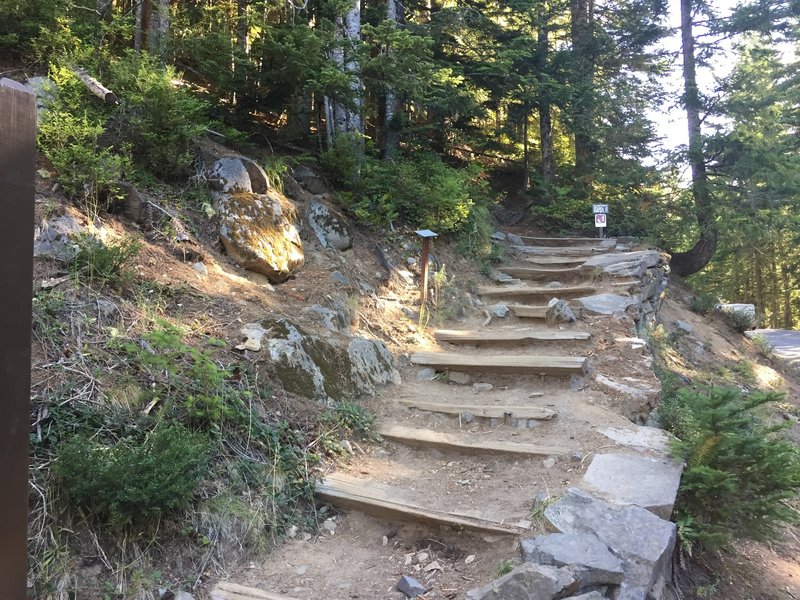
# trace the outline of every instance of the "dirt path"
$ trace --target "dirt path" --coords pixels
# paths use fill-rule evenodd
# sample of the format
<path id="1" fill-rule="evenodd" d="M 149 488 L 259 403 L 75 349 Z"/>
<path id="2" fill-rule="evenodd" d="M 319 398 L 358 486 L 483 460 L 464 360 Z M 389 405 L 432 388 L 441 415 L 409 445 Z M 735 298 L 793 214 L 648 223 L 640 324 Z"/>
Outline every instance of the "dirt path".
<path id="1" fill-rule="evenodd" d="M 505 561 L 517 561 L 517 539 L 542 532 L 541 500 L 556 496 L 581 479 L 593 456 L 599 452 L 642 453 L 612 441 L 600 431 L 604 428 L 633 429 L 631 419 L 646 416 L 652 396 L 629 393 L 599 381 L 605 378 L 631 387 L 658 390 L 643 344 L 637 343 L 633 319 L 623 312 L 610 316 L 585 314 L 578 322 L 551 324 L 540 318 L 495 317 L 486 325 L 483 315 L 457 325 L 460 331 L 480 332 L 481 344 L 435 342 L 418 350 L 470 362 L 469 373 L 439 365 L 435 371 L 426 367 L 426 355 L 413 355 L 402 373 L 404 384 L 385 389 L 367 402 L 387 440 L 383 444 L 359 445 L 353 459 L 323 481 L 319 493 L 341 513 L 333 513 L 318 536 L 300 531 L 267 558 L 211 592 L 214 599 L 227 600 L 406 598 L 394 588 L 402 575 L 414 577 L 429 591 L 423 598 L 456 598 L 496 577 Z M 597 279 L 596 270 L 575 271 L 572 255 L 614 251 L 613 241 L 591 248 L 588 241 L 572 240 L 567 248 L 553 244 L 536 246 L 535 257 L 548 267 L 544 281 L 540 269 L 527 280 L 483 290 L 486 304 L 515 303 L 546 305 L 549 297 L 559 297 L 559 285 L 588 288 L 579 293 L 621 293 L 619 284 Z M 572 373 L 548 370 L 553 360 L 568 359 L 579 367 Z M 526 331 L 547 337 L 554 340 L 528 339 Z M 563 257 L 570 256 L 567 269 L 556 268 Z M 518 276 L 528 275 L 524 269 L 511 270 Z M 548 244 L 547 238 L 536 238 L 537 244 Z M 490 410 L 490 417 L 480 416 L 482 410 Z M 481 367 L 488 359 L 495 367 Z M 522 362 L 530 368 L 518 373 Z"/>

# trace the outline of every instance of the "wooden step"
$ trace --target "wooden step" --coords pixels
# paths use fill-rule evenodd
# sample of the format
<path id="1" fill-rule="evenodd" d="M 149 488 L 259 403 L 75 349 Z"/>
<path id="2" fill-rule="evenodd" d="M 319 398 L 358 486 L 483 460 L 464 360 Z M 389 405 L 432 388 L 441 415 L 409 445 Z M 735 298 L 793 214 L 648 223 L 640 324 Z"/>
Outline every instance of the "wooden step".
<path id="1" fill-rule="evenodd" d="M 210 593 L 211 600 L 297 600 L 288 596 L 277 594 L 254 588 L 248 587 L 230 582 L 218 582 L 214 589 Z"/>
<path id="2" fill-rule="evenodd" d="M 503 419 L 507 417 L 513 419 L 551 420 L 556 416 L 556 412 L 550 409 L 530 406 L 496 406 L 461 404 L 446 404 L 412 400 L 400 400 L 398 404 L 423 411 L 454 415 L 468 413 L 476 417 Z"/>
<path id="3" fill-rule="evenodd" d="M 477 372 L 501 374 L 522 374 L 567 376 L 574 374 L 581 375 L 585 374 L 588 360 L 584 357 L 560 356 L 542 356 L 513 354 L 495 355 L 476 355 L 440 352 L 416 353 L 412 355 L 410 360 L 414 364 L 426 366 L 441 370 L 450 370 L 464 372 Z"/>
<path id="4" fill-rule="evenodd" d="M 452 513 L 408 503 L 398 499 L 397 489 L 387 485 L 358 479 L 341 474 L 331 474 L 316 486 L 316 494 L 318 498 L 335 506 L 347 509 L 358 510 L 380 519 L 407 521 L 452 527 L 461 530 L 468 530 L 489 533 L 511 535 L 521 534 L 527 531 L 501 522 Z M 420 504 L 424 503 L 429 504 L 424 494 L 420 493 Z"/>
<path id="5" fill-rule="evenodd" d="M 526 318 L 545 319 L 548 311 L 550 307 L 547 305 L 532 305 L 510 304 L 507 306 L 515 317 L 522 318 Z"/>
<path id="6" fill-rule="evenodd" d="M 532 280 L 545 280 L 543 279 L 557 280 L 561 278 L 569 278 L 577 276 L 586 276 L 586 271 L 580 266 L 575 267 L 559 268 L 523 267 L 508 266 L 502 268 L 502 272 L 514 278 Z"/>
<path id="7" fill-rule="evenodd" d="M 532 342 L 539 341 L 577 341 L 588 340 L 591 336 L 590 332 L 563 330 L 541 330 L 526 328 L 506 328 L 481 331 L 457 330 L 436 330 L 434 334 L 438 341 L 453 344 L 478 345 L 482 344 L 503 343 Z"/>
<path id="8" fill-rule="evenodd" d="M 592 295 L 598 292 L 594 286 L 565 286 L 549 288 L 549 287 L 524 286 L 507 286 L 503 287 L 495 286 L 483 286 L 478 288 L 478 294 L 482 297 L 489 299 L 504 297 L 550 299 L 555 297 L 561 299 Z"/>
<path id="9" fill-rule="evenodd" d="M 583 237 L 541 237 L 519 236 L 524 242 L 535 246 L 572 247 L 582 245 L 596 245 L 601 244 L 603 240 L 599 238 Z"/>
<path id="10" fill-rule="evenodd" d="M 534 456 L 566 455 L 570 452 L 570 448 L 553 446 L 541 446 L 532 444 L 494 440 L 481 440 L 472 435 L 466 437 L 429 430 L 393 425 L 380 428 L 378 432 L 383 438 L 413 447 L 426 448 L 431 448 L 443 451 L 457 452 L 465 454 L 512 454 Z"/>
<path id="11" fill-rule="evenodd" d="M 513 252 L 523 254 L 553 257 L 570 257 L 574 258 L 581 257 L 587 260 L 592 256 L 597 254 L 609 252 L 613 248 L 598 246 L 589 246 L 573 248 L 565 247 L 531 246 L 520 246 L 516 245 L 510 247 Z"/>
<path id="12" fill-rule="evenodd" d="M 521 256 L 520 260 L 535 266 L 551 267 L 558 266 L 566 267 L 569 266 L 580 266 L 592 256 L 578 257 L 563 257 L 541 256 Z"/>

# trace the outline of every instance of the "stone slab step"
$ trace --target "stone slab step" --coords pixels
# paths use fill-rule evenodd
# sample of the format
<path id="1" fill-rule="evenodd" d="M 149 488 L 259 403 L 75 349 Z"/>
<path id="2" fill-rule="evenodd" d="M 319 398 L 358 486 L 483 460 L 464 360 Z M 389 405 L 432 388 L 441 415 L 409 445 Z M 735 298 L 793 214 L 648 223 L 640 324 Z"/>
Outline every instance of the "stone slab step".
<path id="1" fill-rule="evenodd" d="M 436 330 L 434 334 L 438 341 L 453 344 L 478 345 L 483 344 L 546 341 L 581 341 L 590 339 L 591 335 L 589 332 L 561 330 L 514 329 L 508 328 L 482 331 L 460 330 Z"/>
<path id="2" fill-rule="evenodd" d="M 683 467 L 670 458 L 655 458 L 624 454 L 600 454 L 595 456 L 582 480 L 581 488 L 588 492 L 614 504 L 639 506 L 666 520 L 670 519 L 679 488 Z"/>
<path id="3" fill-rule="evenodd" d="M 604 241 L 599 238 L 585 237 L 541 237 L 519 236 L 524 242 L 529 243 L 534 246 L 546 246 L 567 247 L 581 245 L 596 245 L 600 244 Z M 615 246 L 617 241 L 612 238 L 607 238 L 605 241 L 609 243 L 613 241 Z"/>
<path id="4" fill-rule="evenodd" d="M 417 522 L 429 525 L 438 525 L 486 533 L 512 535 L 523 533 L 523 529 L 500 522 L 423 507 L 400 500 L 398 490 L 394 487 L 374 482 L 362 480 L 336 473 L 328 476 L 316 486 L 316 494 L 318 498 L 335 506 L 347 509 L 358 510 L 375 517 L 383 519 Z M 424 496 L 419 499 L 424 502 Z"/>
<path id="5" fill-rule="evenodd" d="M 378 433 L 386 439 L 414 447 L 429 448 L 467 454 L 510 454 L 534 456 L 542 456 L 565 455 L 570 452 L 570 448 L 554 446 L 542 446 L 524 443 L 510 442 L 498 440 L 476 440 L 475 435 L 468 438 L 461 436 L 437 432 L 437 431 L 392 425 L 380 428 Z"/>
<path id="6" fill-rule="evenodd" d="M 495 355 L 469 355 L 454 353 L 434 352 L 432 353 L 416 353 L 411 356 L 411 363 L 430 367 L 441 370 L 451 370 L 465 372 L 478 372 L 502 374 L 522 374 L 566 376 L 571 375 L 582 375 L 586 373 L 588 360 L 584 357 L 558 356 L 542 356 L 513 354 Z"/>
<path id="7" fill-rule="evenodd" d="M 291 597 L 273 593 L 262 590 L 241 585 L 230 582 L 219 582 L 216 586 L 210 593 L 211 600 L 296 600 Z"/>
<path id="8" fill-rule="evenodd" d="M 508 307 L 514 316 L 520 318 L 524 318 L 545 319 L 549 308 L 547 305 L 537 305 L 539 306 L 531 305 L 509 304 Z"/>
<path id="9" fill-rule="evenodd" d="M 596 288 L 589 286 L 566 286 L 550 288 L 548 287 L 514 286 L 499 287 L 491 286 L 483 286 L 478 288 L 478 294 L 484 298 L 491 299 L 506 297 L 531 298 L 550 299 L 556 297 L 561 299 L 570 298 L 574 298 L 582 296 L 591 296 L 597 292 Z"/>
<path id="10" fill-rule="evenodd" d="M 467 413 L 477 417 L 502 419 L 507 417 L 515 419 L 551 420 L 557 413 L 550 409 L 531 406 L 492 406 L 469 404 L 449 404 L 410 400 L 399 400 L 401 405 L 427 412 L 435 412 L 444 414 L 459 415 Z"/>
<path id="11" fill-rule="evenodd" d="M 502 267 L 502 271 L 512 277 L 524 280 L 555 280 L 568 279 L 576 277 L 581 277 L 585 278 L 586 272 L 581 266 L 556 268 L 531 267 L 525 266 L 520 267 L 515 266 Z"/>

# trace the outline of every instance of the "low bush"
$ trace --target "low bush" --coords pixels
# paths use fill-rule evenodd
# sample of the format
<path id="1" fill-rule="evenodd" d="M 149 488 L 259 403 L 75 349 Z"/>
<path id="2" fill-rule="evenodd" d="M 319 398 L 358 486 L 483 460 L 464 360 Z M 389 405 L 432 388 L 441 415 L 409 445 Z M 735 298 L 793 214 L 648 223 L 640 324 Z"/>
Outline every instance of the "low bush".
<path id="1" fill-rule="evenodd" d="M 191 432 L 179 424 L 167 424 L 162 422 L 142 438 L 133 435 L 108 444 L 84 435 L 74 437 L 62 446 L 53 465 L 54 473 L 60 478 L 65 493 L 71 501 L 84 507 L 100 519 L 106 520 L 117 530 L 146 518 L 158 517 L 167 512 L 186 507 L 191 503 L 193 494 L 207 470 L 210 448 L 208 439 L 203 435 Z"/>
<path id="2" fill-rule="evenodd" d="M 800 486 L 800 450 L 780 435 L 783 426 L 767 426 L 758 416 L 759 408 L 781 399 L 781 394 L 756 392 L 745 396 L 737 389 L 710 388 L 700 392 L 684 388 L 663 401 L 659 414 L 661 424 L 677 436 L 678 440 L 674 445 L 674 455 L 686 463 L 679 494 L 676 518 L 682 538 L 687 545 L 698 543 L 709 548 L 724 546 L 734 537 L 746 537 L 760 539 L 775 537 L 784 525 L 798 522 L 800 514 L 790 502 L 796 495 Z"/>
<path id="3" fill-rule="evenodd" d="M 142 246 L 141 242 L 133 237 L 125 238 L 118 242 L 106 242 L 91 234 L 83 234 L 75 239 L 79 250 L 72 263 L 72 270 L 79 275 L 85 275 L 91 283 L 116 283 L 121 281 L 127 272 L 125 268 L 128 261 L 138 254 Z"/>
<path id="4" fill-rule="evenodd" d="M 690 310 L 696 313 L 704 316 L 710 313 L 718 303 L 718 299 L 713 296 L 712 294 L 702 293 L 693 298 L 690 304 Z"/>

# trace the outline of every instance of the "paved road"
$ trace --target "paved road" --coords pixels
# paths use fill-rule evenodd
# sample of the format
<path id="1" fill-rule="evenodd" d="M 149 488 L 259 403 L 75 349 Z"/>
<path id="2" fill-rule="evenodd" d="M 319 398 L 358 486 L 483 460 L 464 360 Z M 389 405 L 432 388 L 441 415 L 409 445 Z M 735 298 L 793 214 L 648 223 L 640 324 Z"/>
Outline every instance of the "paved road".
<path id="1" fill-rule="evenodd" d="M 792 330 L 768 329 L 758 329 L 747 333 L 749 337 L 759 335 L 766 339 L 772 346 L 775 357 L 785 362 L 790 366 L 800 366 L 800 331 Z"/>

